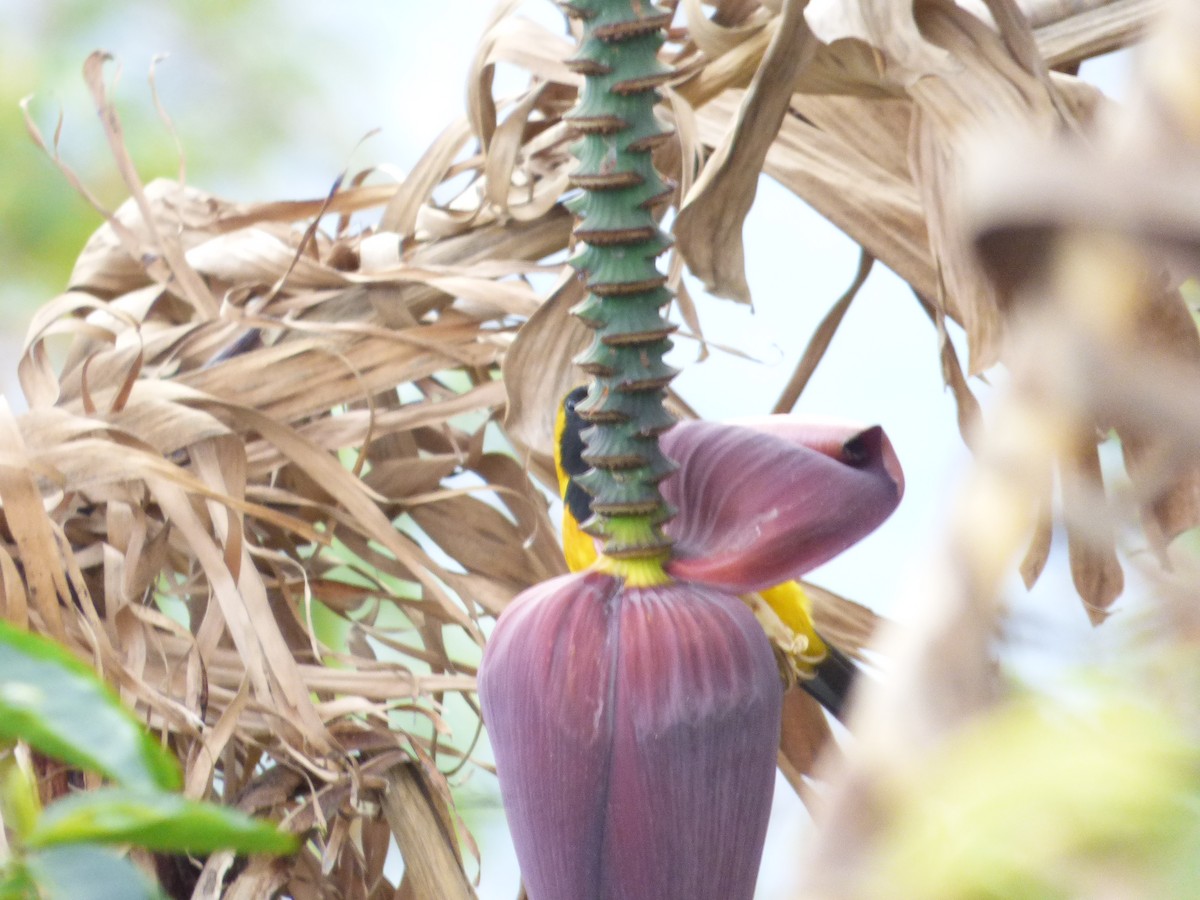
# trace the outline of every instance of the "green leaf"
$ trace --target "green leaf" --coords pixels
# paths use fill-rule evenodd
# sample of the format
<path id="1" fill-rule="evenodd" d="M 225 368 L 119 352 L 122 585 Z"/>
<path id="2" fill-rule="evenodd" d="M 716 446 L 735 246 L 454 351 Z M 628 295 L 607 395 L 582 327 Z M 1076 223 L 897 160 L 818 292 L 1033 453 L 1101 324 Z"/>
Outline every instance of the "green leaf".
<path id="1" fill-rule="evenodd" d="M 106 848 L 84 845 L 52 848 L 28 854 L 25 860 L 26 871 L 39 889 L 35 896 L 45 900 L 160 900 L 163 896 L 152 882 L 127 859 Z"/>
<path id="2" fill-rule="evenodd" d="M 5 865 L 0 867 L 0 900 L 40 900 L 32 875 L 22 862 L 10 861 Z"/>
<path id="3" fill-rule="evenodd" d="M 33 829 L 41 810 L 36 776 L 28 753 L 19 753 L 10 748 L 0 747 L 0 816 L 4 826 L 19 842 Z M 0 900 L 5 900 L 5 895 L 0 891 Z"/>
<path id="4" fill-rule="evenodd" d="M 156 851 L 205 853 L 228 848 L 239 853 L 288 854 L 298 849 L 297 837 L 278 830 L 272 823 L 253 819 L 233 809 L 189 800 L 177 794 L 143 792 L 113 787 L 77 794 L 63 799 L 47 807 L 27 840 L 28 846 L 46 846 L 77 842 L 132 844 Z"/>
<path id="5" fill-rule="evenodd" d="M 40 752 L 77 767 L 100 773 L 133 789 L 176 789 L 181 782 L 177 762 L 152 739 L 108 687 L 58 643 L 0 622 L 0 738 L 21 739 Z"/>
<path id="6" fill-rule="evenodd" d="M 879 895 L 930 898 L 1072 897 L 1086 895 L 1100 883 L 1139 886 L 1138 897 L 1194 897 L 1196 862 L 1200 855 L 1198 756 L 1195 744 L 1174 719 L 1147 703 L 1133 704 L 1089 685 L 1091 705 L 1075 700 L 1074 708 L 1024 698 L 1000 707 L 966 728 L 916 771 L 893 815 L 894 827 L 877 858 L 876 891 Z M 1167 887 L 1172 878 L 1191 887 L 1177 892 Z"/>

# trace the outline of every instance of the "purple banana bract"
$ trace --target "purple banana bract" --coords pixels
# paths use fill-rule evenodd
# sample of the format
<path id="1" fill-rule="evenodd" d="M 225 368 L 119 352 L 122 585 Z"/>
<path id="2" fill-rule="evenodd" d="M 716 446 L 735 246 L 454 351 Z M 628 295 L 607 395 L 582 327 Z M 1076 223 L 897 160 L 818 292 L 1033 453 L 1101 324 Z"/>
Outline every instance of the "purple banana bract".
<path id="1" fill-rule="evenodd" d="M 663 497 L 679 511 L 666 530 L 676 542 L 669 571 L 678 578 L 716 585 L 736 593 L 760 590 L 798 577 L 846 549 L 878 527 L 893 512 L 903 493 L 903 477 L 892 446 L 881 428 L 812 423 L 790 416 L 769 416 L 739 425 L 697 421 L 681 423 L 661 438 L 663 449 L 680 467 L 663 485 Z"/>
<path id="2" fill-rule="evenodd" d="M 504 613 L 486 649 L 478 687 L 495 755 L 506 811 L 530 900 L 751 900 L 769 811 L 780 724 L 782 686 L 769 643 L 750 611 L 738 598 L 710 587 L 678 582 L 651 588 L 629 588 L 610 575 L 590 572 L 560 577 L 524 592 Z"/>
<path id="3" fill-rule="evenodd" d="M 513 601 L 498 621 L 480 666 L 479 690 L 513 839 L 531 900 L 751 900 L 771 802 L 783 690 L 770 643 L 739 595 L 795 578 L 867 535 L 893 511 L 903 491 L 903 475 L 887 437 L 879 427 L 861 428 L 773 416 L 734 425 L 684 422 L 662 437 L 663 449 L 680 467 L 663 485 L 663 495 L 679 512 L 666 529 L 677 543 L 667 570 L 676 581 L 639 589 L 599 570 L 564 576 L 530 588 Z"/>

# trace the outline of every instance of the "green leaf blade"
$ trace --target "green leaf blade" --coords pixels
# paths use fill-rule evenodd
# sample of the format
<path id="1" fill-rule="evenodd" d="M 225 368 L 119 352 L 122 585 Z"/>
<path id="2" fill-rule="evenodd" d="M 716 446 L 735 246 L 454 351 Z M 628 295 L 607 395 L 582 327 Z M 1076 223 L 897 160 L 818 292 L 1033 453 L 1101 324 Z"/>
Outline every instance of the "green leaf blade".
<path id="1" fill-rule="evenodd" d="M 233 809 L 190 800 L 176 794 L 143 792 L 118 788 L 104 788 L 65 798 L 47 807 L 33 832 L 28 837 L 28 845 L 43 847 L 76 842 L 132 844 L 156 851 L 206 853 L 226 849 L 242 854 L 256 853 L 285 854 L 295 852 L 299 842 L 295 836 L 278 830 L 273 824 L 254 819 Z"/>
<path id="2" fill-rule="evenodd" d="M 152 883 L 132 862 L 109 849 L 90 845 L 76 845 L 50 848 L 28 855 L 24 862 L 26 872 L 38 889 L 36 896 L 45 900 L 162 900 L 163 896 Z"/>
<path id="3" fill-rule="evenodd" d="M 178 789 L 181 779 L 177 762 L 151 738 L 113 692 L 96 675 L 57 643 L 0 622 L 0 738 L 23 740 L 38 751 L 82 769 L 97 772 L 132 789 Z"/>

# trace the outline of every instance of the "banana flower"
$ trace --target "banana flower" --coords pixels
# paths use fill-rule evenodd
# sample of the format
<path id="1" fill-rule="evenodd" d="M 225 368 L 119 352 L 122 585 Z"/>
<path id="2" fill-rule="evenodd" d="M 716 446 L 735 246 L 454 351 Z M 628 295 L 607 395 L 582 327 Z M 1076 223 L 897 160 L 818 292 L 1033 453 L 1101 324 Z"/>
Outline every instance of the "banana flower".
<path id="1" fill-rule="evenodd" d="M 533 586 L 515 599 L 498 620 L 479 669 L 479 692 L 512 835 L 530 900 L 752 900 L 768 818 L 779 736 L 783 688 L 770 642 L 739 594 L 769 588 L 823 563 L 877 527 L 894 510 L 904 488 L 900 467 L 882 428 L 857 429 L 775 416 L 732 424 L 683 422 L 661 437 L 663 449 L 679 467 L 662 485 L 663 496 L 678 512 L 666 529 L 676 543 L 664 579 L 644 578 L 602 556 L 595 567 Z"/>

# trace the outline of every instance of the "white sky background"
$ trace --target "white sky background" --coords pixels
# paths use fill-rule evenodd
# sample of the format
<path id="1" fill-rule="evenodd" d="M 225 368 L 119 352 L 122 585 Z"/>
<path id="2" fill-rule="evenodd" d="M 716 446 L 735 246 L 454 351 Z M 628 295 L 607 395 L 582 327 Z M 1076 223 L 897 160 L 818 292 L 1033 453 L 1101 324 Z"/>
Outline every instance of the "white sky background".
<path id="1" fill-rule="evenodd" d="M 209 182 L 199 185 L 231 199 L 247 201 L 324 195 L 348 160 L 354 168 L 382 159 L 407 172 L 439 132 L 465 109 L 466 80 L 476 40 L 493 5 L 491 0 L 289 3 L 290 20 L 271 23 L 271 34 L 232 35 L 230 39 L 262 41 L 266 53 L 275 42 L 298 44 L 329 89 L 304 105 L 296 124 L 296 138 L 271 180 Z M 893 442 L 906 473 L 906 495 L 898 511 L 875 534 L 811 575 L 813 580 L 903 621 L 904 610 L 891 607 L 902 580 L 910 577 L 936 538 L 948 498 L 967 460 L 957 429 L 953 400 L 942 388 L 935 331 L 904 283 L 877 263 L 795 411 L 883 424 Z M 708 362 L 685 369 L 675 386 L 706 418 L 718 419 L 770 410 L 815 326 L 853 278 L 859 248 L 784 189 L 764 177 L 745 232 L 748 279 L 755 301 L 754 310 L 707 297 L 692 283 L 706 335 L 762 360 L 752 363 L 714 350 Z M 152 56 L 169 53 L 157 76 L 166 106 L 177 121 L 204 115 L 204 108 L 239 83 L 238 75 L 195 55 L 215 50 L 197 47 L 166 17 L 94 35 L 94 42 L 117 55 L 125 68 L 123 102 L 150 103 L 142 77 Z M 1057 553 L 1034 600 L 1022 600 L 1016 590 L 1020 635 L 1054 629 L 1055 639 L 1022 647 L 1029 672 L 1047 664 L 1049 644 L 1060 657 L 1064 638 L 1078 648 L 1077 659 L 1088 659 L 1098 648 Z M 795 847 L 808 821 L 786 785 L 777 794 L 759 899 L 785 898 Z M 485 855 L 481 900 L 515 897 L 516 868 L 497 816 L 483 812 L 483 822 L 473 813 Z M 63 104 L 68 124 L 67 136 L 97 129 L 80 83 L 49 86 Z M 24 407 L 14 375 L 20 336 L 0 337 L 0 384 L 13 407 Z M 1125 60 L 1091 64 L 1084 73 L 1112 94 L 1118 94 L 1128 65 Z M 30 0 L 16 0 L 15 9 L 0 1 L 0 26 L 12 25 L 41 6 Z M 560 32 L 560 15 L 549 2 L 525 2 L 522 8 Z M 694 359 L 694 344 L 680 339 L 676 365 Z M 496 93 L 520 86 L 500 72 Z M 377 127 L 381 132 L 355 153 L 358 140 Z M 198 70 L 208 75 L 196 81 L 185 76 Z"/>

